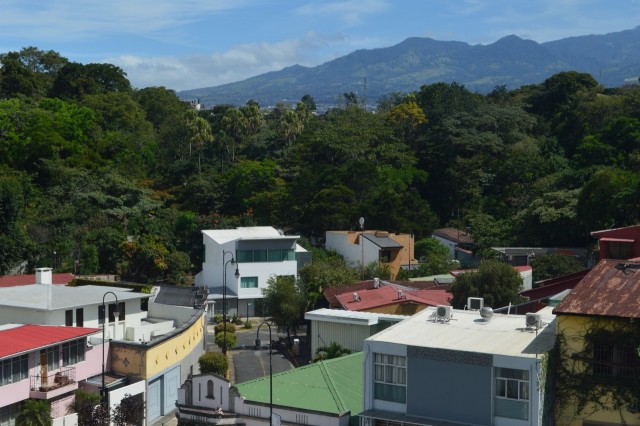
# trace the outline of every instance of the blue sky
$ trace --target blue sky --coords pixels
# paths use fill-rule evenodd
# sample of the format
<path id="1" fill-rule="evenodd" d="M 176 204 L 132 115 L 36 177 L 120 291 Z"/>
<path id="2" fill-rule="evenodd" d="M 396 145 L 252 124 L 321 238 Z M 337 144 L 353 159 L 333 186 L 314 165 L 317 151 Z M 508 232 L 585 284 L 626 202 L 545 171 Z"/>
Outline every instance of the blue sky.
<path id="1" fill-rule="evenodd" d="M 428 37 L 439 40 L 455 40 L 475 44 L 490 44 L 504 36 L 513 34 L 542 43 L 566 37 L 614 32 L 634 28 L 640 25 L 640 0 L 331 0 L 325 1 L 281 0 L 0 0 L 0 52 L 17 51 L 26 46 L 34 46 L 44 50 L 55 50 L 72 61 L 83 63 L 107 62 L 121 67 L 135 87 L 162 86 L 179 91 L 229 83 L 296 64 L 314 66 L 359 49 L 369 49 L 394 45 L 409 37 Z"/>

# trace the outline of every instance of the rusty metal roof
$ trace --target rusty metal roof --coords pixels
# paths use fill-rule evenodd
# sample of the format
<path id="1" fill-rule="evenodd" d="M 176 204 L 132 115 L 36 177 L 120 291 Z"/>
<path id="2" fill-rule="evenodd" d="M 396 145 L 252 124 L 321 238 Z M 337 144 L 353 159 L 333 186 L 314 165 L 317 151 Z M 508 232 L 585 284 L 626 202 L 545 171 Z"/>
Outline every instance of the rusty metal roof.
<path id="1" fill-rule="evenodd" d="M 466 243 L 471 244 L 474 242 L 473 237 L 464 230 L 459 229 L 450 227 L 451 228 L 442 228 L 434 230 L 431 234 L 457 243 Z"/>
<path id="2" fill-rule="evenodd" d="M 640 318 L 640 262 L 634 261 L 623 261 L 611 259 L 603 259 L 575 286 L 572 292 L 552 311 L 557 315 L 567 314 L 573 315 L 600 316 L 630 318 Z"/>

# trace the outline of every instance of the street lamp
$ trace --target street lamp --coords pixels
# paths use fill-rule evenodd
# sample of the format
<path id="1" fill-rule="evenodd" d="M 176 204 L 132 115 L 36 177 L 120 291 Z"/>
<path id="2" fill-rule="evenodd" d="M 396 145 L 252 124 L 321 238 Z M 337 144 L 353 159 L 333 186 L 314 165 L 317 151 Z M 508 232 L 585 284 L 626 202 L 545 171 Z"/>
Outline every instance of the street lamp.
<path id="1" fill-rule="evenodd" d="M 359 222 L 361 229 L 361 236 L 360 240 L 361 248 L 361 260 L 362 276 L 361 280 L 364 281 L 364 243 L 363 239 L 364 225 L 365 220 L 364 217 L 360 217 Z"/>
<path id="2" fill-rule="evenodd" d="M 103 312 L 103 319 L 102 342 L 102 378 L 101 399 L 101 403 L 104 408 L 107 402 L 107 394 L 105 386 L 105 354 L 104 356 L 105 348 L 105 331 L 108 321 L 109 316 L 105 304 L 105 299 L 108 294 L 110 294 L 114 296 L 116 302 L 113 311 L 114 319 L 117 323 L 118 317 L 118 299 L 116 294 L 111 291 L 107 291 L 103 296 L 102 306 Z"/>
<path id="3" fill-rule="evenodd" d="M 227 320 L 227 312 L 226 295 L 227 291 L 226 274 L 227 264 L 231 263 L 232 265 L 236 263 L 232 252 L 228 251 L 223 251 L 223 323 L 224 327 L 223 329 L 224 335 L 223 352 L 226 356 L 227 350 L 227 330 L 226 326 Z M 240 275 L 238 267 L 236 266 L 235 276 L 237 280 Z M 225 262 L 225 256 L 228 254 L 232 255 L 230 259 Z"/>
<path id="4" fill-rule="evenodd" d="M 270 400 L 269 404 L 270 410 L 269 421 L 269 425 L 272 425 L 273 413 L 273 384 L 272 361 L 272 336 L 271 325 L 267 322 L 263 322 L 258 326 L 255 343 L 255 348 L 258 352 L 261 348 L 261 343 L 259 334 L 260 328 L 264 325 L 268 326 L 269 332 L 269 357 L 270 395 Z"/>

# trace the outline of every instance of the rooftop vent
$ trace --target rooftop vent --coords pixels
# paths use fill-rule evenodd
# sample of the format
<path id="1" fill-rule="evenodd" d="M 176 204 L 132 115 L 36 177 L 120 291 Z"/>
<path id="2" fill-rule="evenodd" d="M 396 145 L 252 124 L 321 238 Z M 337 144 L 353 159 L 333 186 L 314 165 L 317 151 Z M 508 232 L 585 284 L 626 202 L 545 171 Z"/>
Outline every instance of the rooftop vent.
<path id="1" fill-rule="evenodd" d="M 361 300 L 358 294 L 359 293 L 354 292 L 352 296 L 353 298 L 353 302 L 359 302 Z"/>
<path id="2" fill-rule="evenodd" d="M 485 321 L 489 321 L 492 317 L 494 313 L 492 308 L 490 307 L 483 307 L 479 310 L 481 318 Z"/>

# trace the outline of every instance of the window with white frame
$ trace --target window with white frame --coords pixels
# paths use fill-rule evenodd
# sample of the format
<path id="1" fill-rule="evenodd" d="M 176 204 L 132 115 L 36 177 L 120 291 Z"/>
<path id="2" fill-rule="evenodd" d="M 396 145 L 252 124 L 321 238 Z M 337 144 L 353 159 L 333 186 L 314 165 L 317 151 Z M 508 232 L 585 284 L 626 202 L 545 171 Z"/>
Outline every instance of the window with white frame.
<path id="1" fill-rule="evenodd" d="M 63 365 L 64 366 L 72 365 L 80 362 L 85 360 L 85 343 L 84 339 L 80 339 L 69 342 L 63 343 L 62 347 Z"/>
<path id="2" fill-rule="evenodd" d="M 516 369 L 495 367 L 494 371 L 495 375 L 495 416 L 524 420 L 528 420 L 529 416 L 530 383 L 529 378 L 529 371 Z"/>
<path id="3" fill-rule="evenodd" d="M 393 402 L 406 403 L 406 357 L 403 356 L 374 353 L 374 398 Z"/>
<path id="4" fill-rule="evenodd" d="M 258 288 L 258 277 L 241 277 L 241 288 Z"/>

